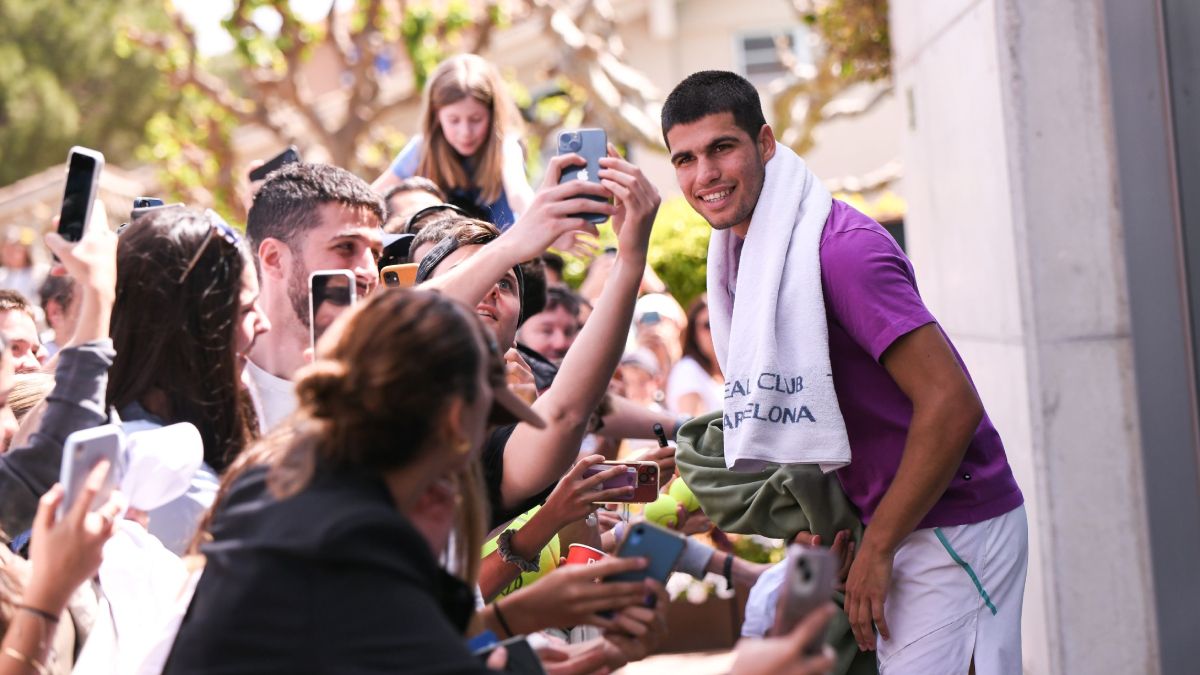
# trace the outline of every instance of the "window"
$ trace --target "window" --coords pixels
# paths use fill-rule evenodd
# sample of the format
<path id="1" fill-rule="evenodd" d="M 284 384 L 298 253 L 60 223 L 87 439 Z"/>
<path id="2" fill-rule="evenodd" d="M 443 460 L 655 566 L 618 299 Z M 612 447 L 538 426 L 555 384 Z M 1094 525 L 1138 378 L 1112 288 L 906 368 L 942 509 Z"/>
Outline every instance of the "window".
<path id="1" fill-rule="evenodd" d="M 737 55 L 741 73 L 751 80 L 768 80 L 786 74 L 787 69 L 781 61 L 776 45 L 776 37 L 782 36 L 787 46 L 796 56 L 800 63 L 809 64 L 812 59 L 807 30 L 803 25 L 797 27 L 767 31 L 758 31 L 743 33 L 737 39 Z"/>

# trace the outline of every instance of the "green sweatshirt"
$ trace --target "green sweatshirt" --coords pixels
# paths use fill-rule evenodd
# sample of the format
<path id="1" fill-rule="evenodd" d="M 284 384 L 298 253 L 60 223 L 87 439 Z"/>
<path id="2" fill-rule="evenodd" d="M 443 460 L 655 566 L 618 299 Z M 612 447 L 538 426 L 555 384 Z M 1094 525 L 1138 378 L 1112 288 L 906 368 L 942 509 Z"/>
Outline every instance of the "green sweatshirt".
<path id="1" fill-rule="evenodd" d="M 700 503 L 704 512 L 720 530 L 732 533 L 756 534 L 772 538 L 790 540 L 803 531 L 820 535 L 827 546 L 839 530 L 849 530 L 857 543 L 861 542 L 863 526 L 856 509 L 846 497 L 834 475 L 822 473 L 817 465 L 793 465 L 773 467 L 757 473 L 731 472 L 725 464 L 721 413 L 715 412 L 692 419 L 678 431 L 676 457 L 680 475 Z M 858 651 L 846 614 L 843 610 L 833 617 L 828 630 L 828 642 L 838 653 L 837 673 L 859 675 L 877 673 L 874 653 Z M 840 607 L 845 600 L 840 591 L 833 599 Z"/>

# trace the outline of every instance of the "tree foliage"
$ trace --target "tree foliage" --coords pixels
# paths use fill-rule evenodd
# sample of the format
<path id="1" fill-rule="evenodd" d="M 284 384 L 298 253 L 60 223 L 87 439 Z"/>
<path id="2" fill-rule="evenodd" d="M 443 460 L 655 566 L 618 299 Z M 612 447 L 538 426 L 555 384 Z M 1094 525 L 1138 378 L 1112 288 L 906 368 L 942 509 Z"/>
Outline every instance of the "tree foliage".
<path id="1" fill-rule="evenodd" d="M 154 0 L 38 0 L 0 0 L 0 186 L 66 160 L 68 147 L 78 144 L 101 149 L 112 163 L 129 160 L 142 139 L 143 126 L 156 110 L 169 109 L 172 98 L 148 54 L 129 54 L 123 59 L 114 48 L 113 34 L 106 28 L 125 19 L 135 19 L 143 25 L 162 25 L 161 12 Z"/>
<path id="2" fill-rule="evenodd" d="M 399 0 L 358 0 L 349 12 L 334 2 L 321 22 L 308 22 L 296 13 L 287 0 L 236 0 L 231 14 L 221 24 L 235 45 L 226 61 L 227 77 L 216 76 L 214 62 L 200 54 L 194 32 L 177 10 L 170 9 L 171 31 L 147 31 L 131 25 L 124 32 L 124 41 L 156 54 L 158 66 L 184 99 L 179 109 L 158 114 L 149 124 L 144 158 L 160 163 L 163 180 L 173 193 L 192 203 L 213 204 L 237 220 L 244 219 L 244 190 L 233 135 L 239 127 L 256 126 L 273 134 L 279 147 L 293 144 L 323 154 L 329 162 L 363 175 L 379 171 L 404 140 L 405 136 L 385 123 L 392 114 L 417 100 L 429 72 L 448 54 L 480 51 L 504 16 L 497 1 L 433 3 Z M 342 81 L 334 96 L 321 96 L 310 88 L 302 68 L 318 50 L 327 50 L 335 59 Z"/>
<path id="3" fill-rule="evenodd" d="M 811 66 L 798 63 L 793 53 L 781 42 L 776 46 L 789 73 L 772 86 L 776 91 L 773 104 L 777 136 L 799 154 L 806 154 L 814 145 L 814 133 L 820 125 L 833 119 L 861 114 L 869 111 L 891 92 L 891 56 L 888 20 L 888 0 L 791 0 L 797 18 L 809 27 L 815 37 L 815 63 Z M 839 105 L 838 100 L 848 88 L 865 83 L 879 84 L 868 98 L 859 105 Z"/>

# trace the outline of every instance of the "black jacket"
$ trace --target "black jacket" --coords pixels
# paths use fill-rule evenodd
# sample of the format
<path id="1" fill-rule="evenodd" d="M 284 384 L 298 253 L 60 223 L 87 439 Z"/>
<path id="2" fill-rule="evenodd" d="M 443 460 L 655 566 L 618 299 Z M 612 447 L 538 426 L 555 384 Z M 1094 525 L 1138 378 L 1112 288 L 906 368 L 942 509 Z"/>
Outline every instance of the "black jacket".
<path id="1" fill-rule="evenodd" d="M 218 510 L 212 526 L 213 540 L 201 548 L 208 560 L 163 673 L 485 673 L 484 667 L 467 649 L 461 633 L 473 609 L 473 598 L 466 586 L 443 572 L 420 534 L 398 511 L 380 479 L 348 472 L 319 473 L 308 487 L 288 499 L 276 500 L 265 487 L 266 469 L 258 468 L 238 479 Z"/>

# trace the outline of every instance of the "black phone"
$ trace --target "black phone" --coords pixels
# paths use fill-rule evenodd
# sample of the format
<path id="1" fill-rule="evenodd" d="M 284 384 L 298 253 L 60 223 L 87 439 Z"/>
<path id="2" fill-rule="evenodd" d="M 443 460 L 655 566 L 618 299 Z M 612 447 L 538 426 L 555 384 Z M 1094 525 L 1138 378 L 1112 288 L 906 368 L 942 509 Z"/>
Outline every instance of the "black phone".
<path id="1" fill-rule="evenodd" d="M 58 228 L 58 234 L 68 241 L 75 242 L 80 240 L 89 221 L 98 190 L 100 176 L 105 162 L 103 154 L 98 151 L 75 145 L 69 152 L 66 181 Z"/>
<path id="2" fill-rule="evenodd" d="M 583 157 L 587 162 L 585 166 L 575 165 L 565 168 L 559 180 L 560 184 L 573 180 L 582 180 L 599 184 L 600 158 L 607 156 L 607 142 L 606 133 L 603 129 L 588 128 L 561 132 L 558 137 L 558 155 L 574 153 Z M 594 213 L 578 213 L 570 216 L 583 218 L 593 223 L 603 223 L 609 219 L 609 215 Z M 602 203 L 607 203 L 606 199 L 589 195 L 587 198 Z"/>
<path id="3" fill-rule="evenodd" d="M 261 166 L 249 172 L 248 177 L 251 182 L 255 182 L 263 180 L 272 172 L 288 164 L 301 162 L 301 158 L 296 145 L 291 145 L 279 154 L 269 160 Z"/>
<path id="4" fill-rule="evenodd" d="M 318 271 L 311 273 L 309 281 L 310 303 L 309 309 L 310 345 L 315 350 L 318 340 L 339 315 L 353 305 L 356 299 L 356 285 L 354 273 L 348 269 Z"/>
<path id="5" fill-rule="evenodd" d="M 605 581 L 638 581 L 648 578 L 652 578 L 665 585 L 683 551 L 686 541 L 684 535 L 644 521 L 630 526 L 626 534 L 618 546 L 616 553 L 617 557 L 645 557 L 650 561 L 646 569 L 625 572 L 606 577 Z"/>
<path id="6" fill-rule="evenodd" d="M 545 671 L 539 658 L 525 636 L 521 635 L 497 642 L 474 652 L 476 656 L 485 662 L 494 650 L 498 647 L 504 647 L 506 651 L 506 664 L 502 672 L 517 675 L 545 675 Z"/>

